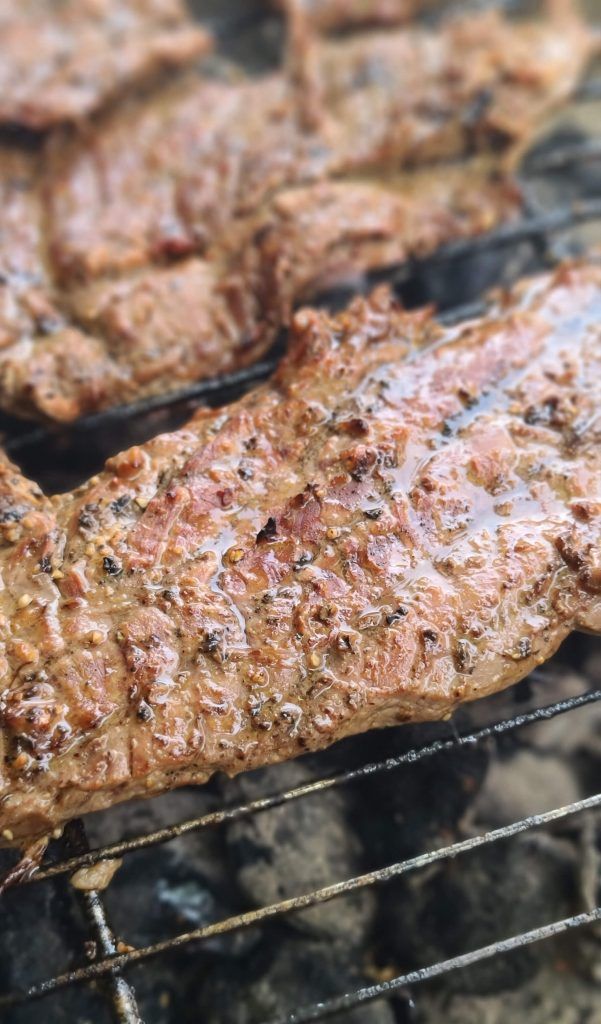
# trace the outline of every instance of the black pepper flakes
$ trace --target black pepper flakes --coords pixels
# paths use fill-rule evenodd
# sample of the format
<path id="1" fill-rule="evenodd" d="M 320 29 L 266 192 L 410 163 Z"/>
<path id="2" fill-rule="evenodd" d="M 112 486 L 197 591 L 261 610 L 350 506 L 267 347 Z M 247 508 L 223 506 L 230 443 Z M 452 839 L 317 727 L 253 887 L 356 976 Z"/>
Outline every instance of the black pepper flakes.
<path id="1" fill-rule="evenodd" d="M 274 541 L 277 535 L 277 523 L 275 518 L 270 516 L 265 524 L 258 532 L 256 538 L 257 543 Z"/>
<path id="2" fill-rule="evenodd" d="M 391 626 L 395 623 L 401 620 L 409 614 L 409 608 L 405 605 L 399 605 L 397 609 L 392 613 L 387 615 L 386 618 L 387 625 Z"/>
<path id="3" fill-rule="evenodd" d="M 120 515 L 132 501 L 131 495 L 127 494 L 123 494 L 118 498 L 110 502 L 110 510 L 116 515 Z"/>
<path id="4" fill-rule="evenodd" d="M 122 566 L 111 556 L 105 556 L 103 559 L 103 568 L 105 572 L 108 575 L 112 577 L 117 577 L 121 575 L 123 571 Z"/>
<path id="5" fill-rule="evenodd" d="M 39 567 L 42 573 L 51 573 L 52 569 L 51 559 L 49 555 L 44 555 L 39 561 Z"/>
<path id="6" fill-rule="evenodd" d="M 383 508 L 373 508 L 365 510 L 365 514 L 369 519 L 374 520 L 378 520 L 384 512 Z"/>

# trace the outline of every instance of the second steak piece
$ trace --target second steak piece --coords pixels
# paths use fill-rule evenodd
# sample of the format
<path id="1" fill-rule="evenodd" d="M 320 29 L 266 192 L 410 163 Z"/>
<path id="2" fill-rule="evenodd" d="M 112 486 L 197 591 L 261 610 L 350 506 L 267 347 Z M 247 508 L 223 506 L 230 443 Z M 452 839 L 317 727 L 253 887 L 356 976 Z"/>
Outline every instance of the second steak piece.
<path id="1" fill-rule="evenodd" d="M 148 104 L 134 104 L 103 120 L 86 146 L 57 143 L 50 158 L 48 218 L 51 252 L 58 272 L 65 283 L 133 269 L 151 262 L 207 251 L 234 220 L 253 214 L 280 189 L 327 178 L 395 170 L 458 157 L 479 149 L 504 153 L 522 146 L 541 130 L 546 117 L 575 89 L 595 45 L 594 34 L 572 13 L 516 24 L 490 13 L 454 19 L 435 31 L 419 29 L 374 34 L 358 39 L 317 42 L 311 62 L 311 111 L 308 93 L 280 73 L 236 85 L 194 80 Z"/>
<path id="2" fill-rule="evenodd" d="M 58 3 L 53 0 L 2 0 L 0 14 L 0 124 L 18 125 L 37 130 L 46 129 L 61 123 L 80 120 L 129 87 L 162 68 L 188 64 L 210 49 L 210 37 L 186 17 L 184 0 L 67 0 Z"/>
<path id="3" fill-rule="evenodd" d="M 576 629 L 601 630 L 601 267 L 568 268 L 518 288 L 481 319 L 444 331 L 428 312 L 402 313 L 384 292 L 332 319 L 309 309 L 297 314 L 290 354 L 270 383 L 221 410 L 201 410 L 187 426 L 108 460 L 105 470 L 72 493 L 49 499 L 7 464 L 0 464 L 0 571 L 4 585 L 0 593 L 0 833 L 8 843 L 46 834 L 74 815 L 205 778 L 218 769 L 232 774 L 322 747 L 353 733 L 397 722 L 445 718 L 463 702 L 490 694 L 524 677 Z"/>
<path id="4" fill-rule="evenodd" d="M 354 181 L 326 182 L 283 191 L 252 216 L 233 225 L 205 257 L 191 256 L 166 266 L 151 266 L 56 294 L 44 274 L 43 261 L 32 241 L 25 253 L 46 287 L 41 293 L 59 303 L 63 319 L 53 320 L 44 331 L 29 318 L 24 324 L 8 302 L 5 347 L 0 353 L 0 407 L 12 412 L 67 421 L 91 411 L 155 393 L 167 392 L 199 379 L 245 366 L 262 354 L 289 320 L 294 306 L 332 285 L 346 282 L 350 276 L 431 253 L 445 241 L 475 235 L 520 213 L 521 196 L 511 181 L 493 178 L 485 165 L 447 168 L 444 177 L 425 173 L 384 183 Z M 7 261 L 15 249 L 6 237 L 5 252 Z M 17 189 L 14 197 L 20 204 L 29 194 Z M 8 288 L 18 295 L 16 280 Z"/>

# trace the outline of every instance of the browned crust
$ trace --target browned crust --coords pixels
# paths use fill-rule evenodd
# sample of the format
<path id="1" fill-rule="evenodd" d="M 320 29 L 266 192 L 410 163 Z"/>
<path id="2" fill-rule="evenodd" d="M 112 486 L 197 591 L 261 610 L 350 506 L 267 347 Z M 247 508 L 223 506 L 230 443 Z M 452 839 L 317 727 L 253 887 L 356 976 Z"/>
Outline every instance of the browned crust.
<path id="1" fill-rule="evenodd" d="M 17 842 L 45 832 L 73 815 L 186 782 L 282 760 L 374 726 L 446 717 L 459 705 L 512 684 L 553 653 L 566 634 L 579 627 L 601 633 L 601 443 L 601 269 L 583 265 L 522 285 L 481 320 L 444 332 L 427 313 L 402 313 L 383 290 L 333 320 L 307 309 L 295 317 L 292 351 L 271 383 L 224 410 L 202 411 L 183 429 L 110 459 L 104 472 L 72 494 L 48 500 L 6 463 L 0 478 L 2 532 L 1 638 L 6 684 L 0 696 L 0 830 Z"/>

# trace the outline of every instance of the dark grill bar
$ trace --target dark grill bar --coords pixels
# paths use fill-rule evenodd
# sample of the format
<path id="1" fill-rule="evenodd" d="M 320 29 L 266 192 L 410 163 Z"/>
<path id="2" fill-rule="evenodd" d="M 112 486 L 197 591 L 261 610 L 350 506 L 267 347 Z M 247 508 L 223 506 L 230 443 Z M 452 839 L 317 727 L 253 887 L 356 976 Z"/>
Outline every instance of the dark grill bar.
<path id="1" fill-rule="evenodd" d="M 440 977 L 453 971 L 467 968 L 492 957 L 516 951 L 530 944 L 553 938 L 575 929 L 601 921 L 601 906 L 591 911 L 570 917 L 450 959 L 419 970 L 413 971 L 386 982 L 366 988 L 342 997 L 301 1009 L 275 1021 L 265 1022 L 265 1024 L 305 1024 L 329 1019 L 335 1014 L 367 1003 L 405 988 Z"/>
<path id="2" fill-rule="evenodd" d="M 28 989 L 0 996 L 0 1010 L 5 1010 L 31 1000 L 50 995 L 77 983 L 110 978 L 115 1019 L 123 1024 L 133 1024 L 138 1020 L 133 993 L 120 974 L 132 965 L 188 945 L 233 932 L 347 895 L 357 890 L 388 882 L 401 876 L 557 821 L 601 807 L 601 792 L 568 805 L 526 818 L 476 836 L 308 893 L 235 916 L 148 946 L 118 953 L 105 917 L 100 894 L 84 894 L 94 941 L 100 940 L 100 950 L 104 955 L 90 964 L 51 978 Z M 85 852 L 42 871 L 32 879 L 42 881 L 93 863 L 175 838 L 189 831 L 269 809 L 287 801 L 318 794 L 324 790 L 379 773 L 410 765 L 428 757 L 444 754 L 461 746 L 472 746 L 486 739 L 499 737 L 526 725 L 549 720 L 577 709 L 601 701 L 601 691 L 597 690 L 494 723 L 479 730 L 408 751 L 400 757 L 345 772 L 275 796 L 223 811 L 95 851 Z M 326 1019 L 341 1010 L 366 1002 L 418 981 L 424 981 L 577 927 L 593 923 L 601 917 L 601 907 L 508 939 L 379 985 L 358 991 L 319 1006 L 293 1012 L 276 1024 L 291 1024 Z M 78 845 L 85 845 L 85 833 L 81 824 L 73 825 Z"/>

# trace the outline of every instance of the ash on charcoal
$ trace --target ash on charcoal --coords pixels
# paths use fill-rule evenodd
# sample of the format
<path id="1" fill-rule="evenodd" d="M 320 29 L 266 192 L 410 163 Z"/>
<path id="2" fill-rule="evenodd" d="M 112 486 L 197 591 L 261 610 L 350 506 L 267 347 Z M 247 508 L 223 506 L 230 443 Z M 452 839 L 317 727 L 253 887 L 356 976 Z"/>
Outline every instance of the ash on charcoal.
<path id="1" fill-rule="evenodd" d="M 217 967 L 211 974 L 201 996 L 201 1007 L 198 1016 L 205 1024 L 260 1024 L 283 1015 L 301 1006 L 341 995 L 371 983 L 356 965 L 345 960 L 344 951 L 328 942 L 317 942 L 305 939 L 288 937 L 285 942 L 269 945 L 244 964 L 240 962 L 234 972 Z M 332 1024 L 396 1024 L 395 1014 L 387 1002 L 379 1001 L 332 1017 Z"/>
<path id="2" fill-rule="evenodd" d="M 491 765 L 485 782 L 473 809 L 475 820 L 484 821 L 491 827 L 501 825 L 577 801 L 582 794 L 572 767 L 559 757 L 523 750 L 506 759 L 496 759 Z"/>
<path id="3" fill-rule="evenodd" d="M 589 983 L 568 969 L 565 960 L 552 954 L 559 951 L 557 945 L 546 944 L 546 956 L 550 964 L 517 991 L 487 996 L 467 996 L 456 994 L 449 999 L 445 994 L 424 990 L 419 993 L 420 1024 L 490 1024 L 507 1024 L 511 1022 L 523 1022 L 527 1024 L 601 1024 L 601 1010 L 598 985 Z M 522 957 L 522 950 L 512 955 Z"/>
<path id="4" fill-rule="evenodd" d="M 521 835 L 446 863 L 428 873 L 417 875 L 394 887 L 394 896 L 390 895 L 385 913 L 388 931 L 402 969 L 424 966 L 480 947 L 573 913 L 576 900 L 577 862 L 576 850 L 547 833 Z M 444 980 L 445 992 L 460 991 L 483 995 L 517 987 L 533 976 L 549 955 L 543 943 L 522 949 L 517 957 L 494 958 L 463 971 L 455 971 Z"/>
<path id="5" fill-rule="evenodd" d="M 351 796 L 354 808 L 354 819 L 369 855 L 369 865 L 385 864 L 421 853 L 435 846 L 452 841 L 459 824 L 472 806 L 485 777 L 490 758 L 489 746 L 482 744 L 475 747 L 463 748 L 400 767 L 392 772 L 370 779 L 353 788 Z M 449 729 L 438 727 L 427 734 L 418 728 L 405 728 L 401 730 L 375 733 L 368 738 L 372 746 L 370 757 L 378 760 L 399 755 L 413 746 L 421 746 L 437 735 L 447 735 Z"/>
<path id="6" fill-rule="evenodd" d="M 233 823 L 227 830 L 227 844 L 238 884 L 253 905 L 262 906 L 351 877 L 362 869 L 362 848 L 354 829 L 347 795 L 340 792 L 328 791 L 287 804 Z M 286 919 L 288 925 L 313 935 L 343 940 L 346 944 L 357 945 L 364 941 L 370 929 L 375 908 L 375 893 L 366 890 L 290 915 Z M 305 765 L 292 763 L 279 766 L 273 776 L 279 790 L 306 783 L 311 777 Z M 266 772 L 237 779 L 236 788 L 242 799 L 251 800 L 264 791 Z"/>

